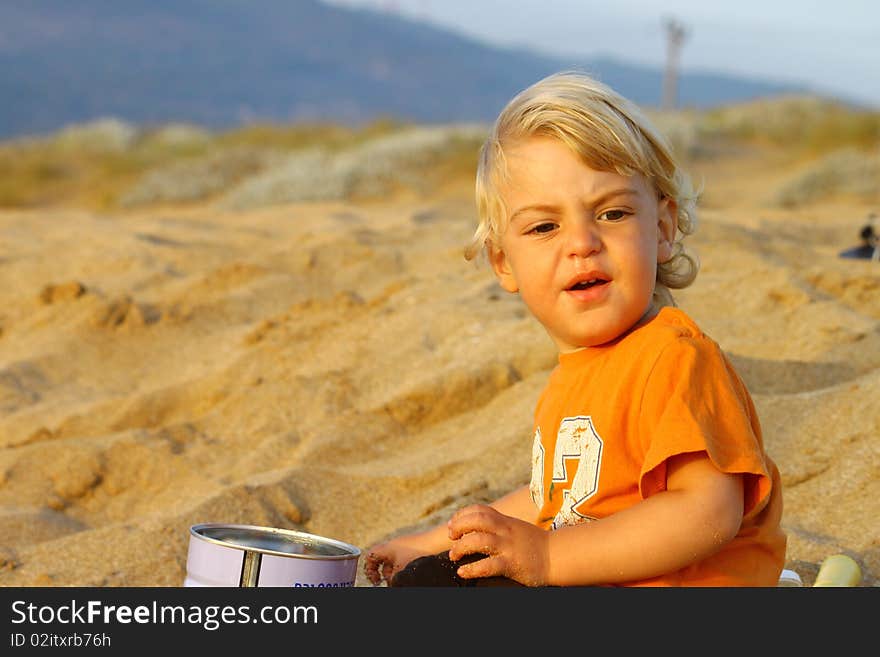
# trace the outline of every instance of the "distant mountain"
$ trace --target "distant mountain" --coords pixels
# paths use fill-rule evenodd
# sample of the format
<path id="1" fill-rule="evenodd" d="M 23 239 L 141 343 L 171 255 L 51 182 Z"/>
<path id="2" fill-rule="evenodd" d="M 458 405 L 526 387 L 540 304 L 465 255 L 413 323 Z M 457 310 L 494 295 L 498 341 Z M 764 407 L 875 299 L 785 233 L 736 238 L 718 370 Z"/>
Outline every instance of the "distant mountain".
<path id="1" fill-rule="evenodd" d="M 490 121 L 513 93 L 543 76 L 563 68 L 584 69 L 646 107 L 660 104 L 662 72 L 605 58 L 587 61 L 490 46 L 459 34 L 391 14 L 326 5 L 312 0 L 1 0 L 0 19 L 0 138 L 52 131 L 67 124 L 114 116 L 137 123 L 191 122 L 218 129 L 256 120 L 283 122 L 318 119 L 352 124 L 386 115 L 421 122 Z M 681 105 L 704 107 L 803 89 L 732 76 L 684 74 L 678 82 Z"/>

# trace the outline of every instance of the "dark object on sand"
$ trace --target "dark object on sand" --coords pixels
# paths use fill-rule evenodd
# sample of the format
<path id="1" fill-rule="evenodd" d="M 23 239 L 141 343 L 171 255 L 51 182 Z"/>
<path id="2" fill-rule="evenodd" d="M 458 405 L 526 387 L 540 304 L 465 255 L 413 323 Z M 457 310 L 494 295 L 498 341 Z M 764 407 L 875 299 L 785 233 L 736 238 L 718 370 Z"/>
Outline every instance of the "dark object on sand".
<path id="1" fill-rule="evenodd" d="M 410 562 L 391 579 L 390 586 L 394 587 L 409 586 L 436 587 L 491 587 L 495 586 L 518 587 L 524 585 L 505 577 L 495 577 L 468 579 L 462 578 L 455 573 L 459 566 L 484 558 L 486 554 L 475 554 L 467 555 L 456 562 L 450 561 L 448 550 L 437 554 L 417 558 Z"/>
<path id="2" fill-rule="evenodd" d="M 876 215 L 872 212 L 868 217 L 867 223 L 860 230 L 859 236 L 863 244 L 840 252 L 839 256 L 844 258 L 867 259 L 876 261 L 880 261 L 880 238 L 874 226 Z"/>

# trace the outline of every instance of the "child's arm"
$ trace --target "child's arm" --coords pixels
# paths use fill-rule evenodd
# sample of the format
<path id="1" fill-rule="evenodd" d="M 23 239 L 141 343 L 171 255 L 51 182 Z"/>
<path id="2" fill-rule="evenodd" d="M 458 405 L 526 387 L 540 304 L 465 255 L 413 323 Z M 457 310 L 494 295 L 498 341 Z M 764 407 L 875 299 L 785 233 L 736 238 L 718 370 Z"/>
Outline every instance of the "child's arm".
<path id="1" fill-rule="evenodd" d="M 447 526 L 445 523 L 422 532 L 404 535 L 372 547 L 365 557 L 365 574 L 374 585 L 380 583 L 382 579 L 389 582 L 394 575 L 413 559 L 421 556 L 439 553 L 449 549 L 451 545 Z M 491 507 L 506 515 L 525 520 L 533 520 L 537 510 L 530 497 L 528 486 L 522 486 L 492 503 Z"/>
<path id="2" fill-rule="evenodd" d="M 735 536 L 740 527 L 743 511 L 742 476 L 723 473 L 712 464 L 705 452 L 678 455 L 667 462 L 667 489 L 609 517 L 545 532 L 529 524 L 506 518 L 485 507 L 474 506 L 461 510 L 450 521 L 450 558 L 456 560 L 466 554 L 482 552 L 492 556 L 461 567 L 458 572 L 461 577 L 506 576 L 527 585 L 588 585 L 618 583 L 644 579 L 675 571 L 711 554 Z"/>
<path id="3" fill-rule="evenodd" d="M 537 522 L 537 508 L 532 500 L 528 485 L 524 485 L 514 490 L 491 504 L 490 506 L 505 515 L 533 524 Z M 444 525 L 444 530 L 446 530 L 448 540 L 448 527 Z"/>

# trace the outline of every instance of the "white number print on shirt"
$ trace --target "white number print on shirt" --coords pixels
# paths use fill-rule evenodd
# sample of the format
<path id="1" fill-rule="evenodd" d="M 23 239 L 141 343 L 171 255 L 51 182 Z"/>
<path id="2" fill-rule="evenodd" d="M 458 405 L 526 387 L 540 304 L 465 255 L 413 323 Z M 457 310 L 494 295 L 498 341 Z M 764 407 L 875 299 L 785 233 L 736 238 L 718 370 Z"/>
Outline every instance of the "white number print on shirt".
<path id="1" fill-rule="evenodd" d="M 598 489 L 600 469 L 603 449 L 603 441 L 596 431 L 590 416 L 576 416 L 562 419 L 559 427 L 553 459 L 552 488 L 560 488 L 564 491 L 562 505 L 552 524 L 552 529 L 593 519 L 576 511 L 578 506 L 595 494 Z M 532 499 L 539 508 L 543 507 L 544 499 L 543 485 L 545 452 L 541 440 L 541 433 L 539 427 L 534 435 L 532 470 L 530 489 Z"/>

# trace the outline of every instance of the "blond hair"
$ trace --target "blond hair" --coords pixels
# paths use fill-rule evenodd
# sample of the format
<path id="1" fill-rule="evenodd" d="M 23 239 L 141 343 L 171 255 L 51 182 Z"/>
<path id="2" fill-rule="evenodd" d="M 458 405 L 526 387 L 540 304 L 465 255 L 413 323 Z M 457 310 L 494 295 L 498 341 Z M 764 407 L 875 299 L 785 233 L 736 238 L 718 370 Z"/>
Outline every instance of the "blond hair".
<path id="1" fill-rule="evenodd" d="M 605 85 L 582 73 L 565 70 L 546 77 L 517 94 L 500 113 L 480 151 L 475 190 L 479 223 L 470 243 L 465 250 L 465 257 L 470 261 L 481 253 L 500 247 L 500 238 L 506 228 L 507 212 L 499 191 L 506 176 L 505 149 L 534 135 L 557 138 L 578 154 L 590 168 L 629 176 L 641 173 L 652 184 L 661 198 L 668 198 L 675 203 L 677 228 L 672 257 L 658 266 L 655 299 L 663 305 L 674 305 L 669 288 L 678 289 L 686 287 L 695 280 L 699 266 L 696 256 L 685 249 L 680 239 L 696 230 L 696 194 L 687 176 L 679 167 L 666 140 L 636 105 Z"/>

